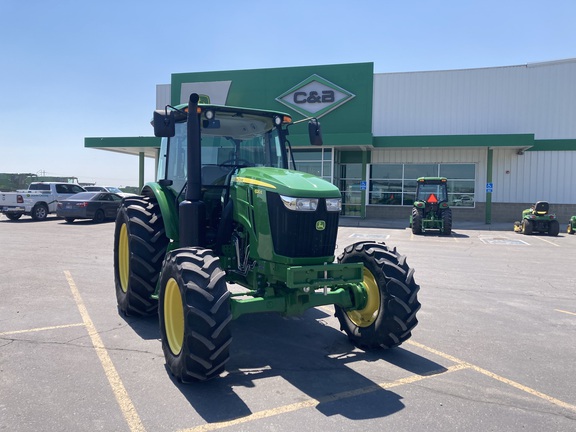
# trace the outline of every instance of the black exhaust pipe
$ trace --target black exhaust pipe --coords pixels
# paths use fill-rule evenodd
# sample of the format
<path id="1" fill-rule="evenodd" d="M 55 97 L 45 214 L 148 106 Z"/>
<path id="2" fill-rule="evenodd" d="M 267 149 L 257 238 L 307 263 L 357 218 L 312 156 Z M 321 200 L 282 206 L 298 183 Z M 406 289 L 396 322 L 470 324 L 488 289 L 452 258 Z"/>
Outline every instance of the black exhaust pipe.
<path id="1" fill-rule="evenodd" d="M 200 117 L 197 111 L 199 96 L 195 93 L 191 93 L 189 100 L 187 122 L 187 184 L 185 198 L 179 205 L 179 221 L 180 247 L 204 246 L 205 205 L 201 198 L 201 140 Z"/>

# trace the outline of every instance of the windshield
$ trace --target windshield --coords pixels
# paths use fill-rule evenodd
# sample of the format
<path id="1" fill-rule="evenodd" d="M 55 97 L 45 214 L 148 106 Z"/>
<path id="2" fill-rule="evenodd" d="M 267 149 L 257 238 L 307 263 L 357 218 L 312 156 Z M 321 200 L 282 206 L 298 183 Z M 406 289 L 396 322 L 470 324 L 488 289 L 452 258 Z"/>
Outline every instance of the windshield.
<path id="1" fill-rule="evenodd" d="M 222 184 L 229 172 L 237 167 L 256 166 L 284 167 L 279 134 L 269 118 L 256 118 L 226 116 L 222 115 L 219 119 L 217 126 L 203 124 L 201 141 L 202 179 L 202 184 Z M 158 179 L 169 179 L 173 181 L 172 187 L 179 192 L 183 187 L 186 181 L 187 126 L 185 122 L 176 124 L 176 135 L 170 138 L 170 146 L 168 150 L 168 139 L 162 139 L 158 169 Z"/>

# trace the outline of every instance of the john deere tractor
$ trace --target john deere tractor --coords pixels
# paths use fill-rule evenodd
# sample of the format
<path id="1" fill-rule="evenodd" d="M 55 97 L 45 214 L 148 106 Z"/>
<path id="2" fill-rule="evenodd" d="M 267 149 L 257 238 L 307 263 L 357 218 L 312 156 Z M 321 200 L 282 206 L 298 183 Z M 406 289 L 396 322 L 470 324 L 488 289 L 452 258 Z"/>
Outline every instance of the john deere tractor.
<path id="1" fill-rule="evenodd" d="M 429 230 L 439 230 L 440 234 L 450 235 L 452 228 L 452 212 L 448 204 L 447 179 L 443 177 L 419 177 L 417 181 L 416 197 L 413 206 L 410 218 L 410 226 L 414 234 L 421 234 Z"/>
<path id="2" fill-rule="evenodd" d="M 567 227 L 567 233 L 570 234 L 574 234 L 576 231 L 576 216 L 572 216 L 569 221 Z"/>
<path id="3" fill-rule="evenodd" d="M 514 222 L 514 231 L 520 233 L 527 235 L 535 233 L 544 233 L 550 236 L 556 236 L 559 234 L 560 226 L 555 214 L 549 212 L 549 203 L 545 201 L 538 201 L 536 204 L 522 212 L 522 220 Z"/>
<path id="4" fill-rule="evenodd" d="M 296 123 L 285 113 L 200 103 L 198 94 L 191 94 L 189 103 L 154 112 L 154 135 L 163 137 L 160 150 L 157 182 L 145 184 L 140 196 L 125 198 L 116 219 L 114 242 L 114 270 L 118 309 L 125 315 L 159 314 L 161 341 L 167 365 L 172 374 L 182 382 L 203 381 L 220 375 L 225 369 L 231 346 L 231 321 L 245 314 L 268 312 L 297 315 L 310 308 L 333 303 L 342 330 L 355 345 L 363 349 L 392 348 L 407 340 L 417 323 L 416 314 L 420 307 L 417 297 L 418 287 L 404 256 L 383 243 L 364 241 L 348 246 L 335 262 L 334 255 L 342 195 L 336 186 L 315 176 L 289 169 L 290 147 L 287 130 Z M 312 144 L 322 144 L 320 124 L 313 118 L 307 125 Z"/>

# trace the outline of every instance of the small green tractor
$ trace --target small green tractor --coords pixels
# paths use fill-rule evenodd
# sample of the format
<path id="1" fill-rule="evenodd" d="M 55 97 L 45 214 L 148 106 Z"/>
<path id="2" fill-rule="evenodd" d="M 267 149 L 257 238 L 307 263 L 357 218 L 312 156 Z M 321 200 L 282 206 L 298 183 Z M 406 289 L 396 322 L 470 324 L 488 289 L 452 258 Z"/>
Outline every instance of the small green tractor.
<path id="1" fill-rule="evenodd" d="M 155 112 L 153 122 L 156 136 L 162 136 L 157 181 L 144 185 L 140 196 L 125 198 L 119 210 L 115 225 L 114 244 L 114 272 L 118 309 L 124 315 L 159 315 L 161 342 L 168 369 L 181 382 L 204 381 L 218 376 L 225 371 L 231 348 L 231 321 L 245 314 L 273 312 L 289 316 L 301 314 L 309 308 L 332 304 L 341 327 L 353 344 L 364 350 L 395 347 L 408 339 L 417 323 L 416 314 L 420 307 L 417 297 L 419 289 L 404 256 L 383 243 L 364 241 L 347 246 L 335 262 L 335 250 L 342 194 L 336 186 L 315 176 L 289 169 L 290 150 L 288 127 L 297 124 L 285 113 L 200 103 L 198 94 L 191 94 L 189 103 Z M 312 144 L 322 145 L 320 126 L 315 118 L 308 121 L 308 132 Z"/>
<path id="2" fill-rule="evenodd" d="M 439 230 L 441 234 L 450 235 L 452 228 L 452 211 L 448 204 L 447 179 L 443 177 L 421 177 L 417 179 L 416 196 L 411 213 L 410 220 L 410 224 L 413 234 L 421 234 L 429 230 Z"/>
<path id="3" fill-rule="evenodd" d="M 568 234 L 574 234 L 576 231 L 576 216 L 572 216 L 568 222 L 567 231 Z"/>
<path id="4" fill-rule="evenodd" d="M 545 201 L 538 201 L 536 204 L 522 212 L 522 220 L 514 222 L 514 232 L 530 235 L 534 233 L 546 233 L 550 236 L 556 236 L 559 234 L 560 226 L 555 214 L 549 212 L 549 203 Z"/>

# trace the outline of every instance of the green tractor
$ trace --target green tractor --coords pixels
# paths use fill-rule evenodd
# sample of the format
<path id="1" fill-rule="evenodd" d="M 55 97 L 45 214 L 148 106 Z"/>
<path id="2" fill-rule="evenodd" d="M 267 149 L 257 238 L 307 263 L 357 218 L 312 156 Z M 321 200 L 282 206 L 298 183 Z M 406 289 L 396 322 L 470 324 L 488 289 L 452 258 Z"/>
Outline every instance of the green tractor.
<path id="1" fill-rule="evenodd" d="M 574 234 L 576 230 L 576 216 L 572 216 L 569 221 L 567 228 L 567 233 L 570 234 Z"/>
<path id="2" fill-rule="evenodd" d="M 530 235 L 537 232 L 540 233 L 546 233 L 550 236 L 556 236 L 559 234 L 560 226 L 555 214 L 549 212 L 549 203 L 545 201 L 538 201 L 536 204 L 522 212 L 522 220 L 514 222 L 514 231 L 520 233 L 527 235 Z"/>
<path id="3" fill-rule="evenodd" d="M 414 234 L 421 234 L 429 230 L 439 230 L 441 234 L 450 235 L 452 228 L 452 211 L 448 204 L 447 179 L 443 177 L 419 177 L 417 181 L 416 197 L 413 206 L 410 218 L 410 226 Z"/>
<path id="4" fill-rule="evenodd" d="M 230 356 L 231 321 L 245 314 L 275 312 L 288 316 L 299 315 L 309 308 L 332 304 L 341 327 L 353 344 L 365 350 L 396 347 L 408 339 L 417 323 L 416 314 L 420 307 L 417 297 L 418 287 L 404 256 L 383 243 L 364 241 L 346 247 L 335 263 L 334 257 L 342 195 L 336 186 L 315 176 L 289 169 L 290 144 L 287 138 L 289 126 L 297 123 L 284 113 L 199 103 L 198 94 L 191 94 L 189 103 L 154 112 L 154 135 L 163 137 L 159 155 L 158 180 L 143 187 L 141 196 L 125 198 L 116 219 L 114 239 L 114 272 L 118 309 L 124 315 L 159 315 L 161 342 L 168 369 L 181 382 L 206 381 L 223 373 Z M 320 124 L 313 118 L 307 125 L 311 143 L 322 145 Z"/>

